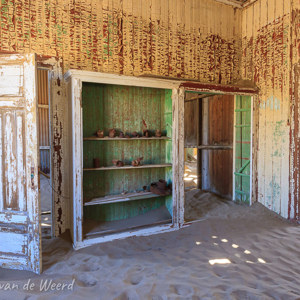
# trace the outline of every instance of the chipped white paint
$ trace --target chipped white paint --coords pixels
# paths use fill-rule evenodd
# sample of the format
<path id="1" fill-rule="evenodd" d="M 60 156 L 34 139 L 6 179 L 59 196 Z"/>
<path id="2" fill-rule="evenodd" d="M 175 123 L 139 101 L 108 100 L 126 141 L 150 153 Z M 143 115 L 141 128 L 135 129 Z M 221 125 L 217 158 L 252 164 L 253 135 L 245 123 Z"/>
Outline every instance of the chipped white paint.
<path id="1" fill-rule="evenodd" d="M 25 192 L 26 188 L 25 183 L 25 174 L 24 155 L 24 145 L 23 136 L 24 134 L 23 129 L 24 131 L 23 124 L 23 117 L 24 119 L 23 113 L 18 113 L 17 116 L 17 184 L 19 201 L 19 210 L 22 211 L 26 211 L 26 203 Z"/>
<path id="2" fill-rule="evenodd" d="M 71 162 L 68 154 L 69 150 L 68 121 L 70 109 L 66 100 L 66 87 L 63 79 L 62 58 L 52 57 L 37 56 L 37 64 L 39 69 L 44 69 L 48 70 L 49 82 L 48 81 L 49 91 L 49 125 L 50 149 L 51 154 L 50 159 L 51 167 L 50 182 L 49 182 L 52 187 L 52 221 L 51 236 L 58 236 L 63 233 L 72 226 L 70 211 L 70 206 L 73 204 L 70 202 L 69 191 L 69 166 Z"/>
<path id="3" fill-rule="evenodd" d="M 83 199 L 82 182 L 83 158 L 82 160 L 83 147 L 82 140 L 83 142 L 82 123 L 82 109 L 81 105 L 82 83 L 80 79 L 76 78 L 72 78 L 72 174 L 73 196 L 73 243 L 76 248 L 76 244 L 82 242 L 82 232 L 83 210 Z"/>
<path id="4" fill-rule="evenodd" d="M 8 65 L 4 65 L 0 66 L 0 96 L 12 96 L 17 97 L 15 96 L 22 97 L 23 95 L 23 83 L 24 69 L 23 65 L 18 64 L 14 65 L 15 64 L 10 64 Z"/>
<path id="5" fill-rule="evenodd" d="M 38 187 L 37 145 L 36 110 L 36 76 L 35 55 L 31 54 L 24 55 L 0 55 L 0 68 L 1 76 L 5 77 L 6 70 L 11 81 L 6 90 L 2 85 L 0 89 L 0 164 L 1 185 L 0 192 L 2 194 L 0 201 L 0 266 L 10 268 L 30 270 L 40 273 L 41 264 Z M 13 84 L 18 87 L 18 92 L 11 93 L 14 88 Z M 14 66 L 13 70 L 8 67 Z"/>
<path id="6" fill-rule="evenodd" d="M 42 61 L 44 65 L 51 66 L 51 70 L 49 71 L 50 103 L 49 115 L 50 127 L 50 134 L 51 156 L 51 184 L 53 188 L 52 198 L 53 202 L 52 209 L 52 222 L 53 226 L 52 231 L 52 236 L 58 236 L 71 226 L 69 215 L 70 200 L 69 199 L 69 175 L 68 168 L 69 164 L 68 149 L 68 107 L 64 90 L 65 86 L 64 86 L 62 70 L 62 60 L 55 57 L 52 57 Z"/>
<path id="7" fill-rule="evenodd" d="M 69 77 L 72 76 L 72 78 L 80 78 L 82 81 L 89 82 L 99 83 L 100 82 L 103 84 L 114 84 L 130 86 L 136 86 L 154 88 L 160 88 L 167 89 L 178 88 L 183 81 L 177 81 L 164 79 L 145 77 L 137 77 L 106 73 L 76 70 L 69 70 L 64 76 L 65 80 L 68 80 Z"/>
<path id="8" fill-rule="evenodd" d="M 20 212 L 12 211 L 14 212 L 8 211 L 3 211 L 5 212 L 0 212 L 0 223 L 10 223 L 18 225 L 21 224 L 26 224 L 27 222 L 27 215 L 23 213 L 25 212 Z"/>
<path id="9" fill-rule="evenodd" d="M 25 235 L 21 233 L 16 233 L 8 231 L 9 232 L 0 232 L 0 241 L 1 239 L 0 248 L 0 253 L 4 253 L 6 255 L 27 255 L 28 248 L 27 247 L 28 239 L 27 235 Z"/>
<path id="10" fill-rule="evenodd" d="M 6 177 L 5 184 L 5 198 L 4 207 L 9 209 L 13 209 L 13 199 L 17 197 L 16 191 L 17 187 L 16 180 L 16 161 L 15 152 L 13 148 L 14 140 L 14 131 L 13 133 L 15 123 L 12 115 L 13 114 L 10 110 L 9 112 L 4 112 L 5 119 L 4 134 L 4 151 L 5 157 L 4 161 L 5 177 Z"/>
<path id="11" fill-rule="evenodd" d="M 149 228 L 137 230 L 138 231 L 130 231 L 108 235 L 91 239 L 86 239 L 82 241 L 75 244 L 74 245 L 74 249 L 76 250 L 96 244 L 101 243 L 112 241 L 112 240 L 123 239 L 130 237 L 137 236 L 146 236 L 174 231 L 178 229 L 178 227 L 176 226 L 172 227 L 169 225 L 160 225 L 162 226 L 157 226 Z"/>

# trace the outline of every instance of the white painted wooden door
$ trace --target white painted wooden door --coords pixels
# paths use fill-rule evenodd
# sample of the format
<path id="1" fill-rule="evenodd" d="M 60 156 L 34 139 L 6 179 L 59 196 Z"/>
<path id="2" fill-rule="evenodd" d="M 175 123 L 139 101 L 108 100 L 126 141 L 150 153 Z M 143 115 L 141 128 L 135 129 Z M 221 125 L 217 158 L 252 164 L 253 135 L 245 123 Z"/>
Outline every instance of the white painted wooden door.
<path id="1" fill-rule="evenodd" d="M 39 273 L 41 269 L 41 237 L 38 189 L 38 164 L 37 125 L 36 82 L 36 66 L 34 53 L 24 55 L 0 55 L 0 267 L 29 270 Z"/>

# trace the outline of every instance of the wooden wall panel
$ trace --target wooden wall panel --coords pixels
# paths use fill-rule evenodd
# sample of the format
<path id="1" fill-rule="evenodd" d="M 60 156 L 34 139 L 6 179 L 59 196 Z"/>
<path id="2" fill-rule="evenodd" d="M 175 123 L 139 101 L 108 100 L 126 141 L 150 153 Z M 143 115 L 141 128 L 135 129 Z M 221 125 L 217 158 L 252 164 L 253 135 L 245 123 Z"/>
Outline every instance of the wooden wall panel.
<path id="1" fill-rule="evenodd" d="M 234 107 L 234 96 L 230 95 L 216 95 L 218 96 L 209 97 L 209 114 L 208 121 L 209 119 L 208 145 L 233 145 L 233 129 Z M 225 197 L 232 199 L 232 182 L 233 160 L 233 150 L 208 150 L 208 162 L 209 174 L 210 190 Z"/>
<path id="2" fill-rule="evenodd" d="M 238 78 L 240 49 L 239 44 L 241 11 L 230 6 L 218 3 L 213 0 L 162 1 L 158 0 L 126 0 L 122 1 L 116 0 L 64 0 L 60 1 L 54 0 L 37 1 L 23 0 L 1 1 L 0 8 L 1 17 L 0 46 L 0 51 L 33 52 L 43 55 L 62 57 L 64 62 L 64 71 L 73 68 L 131 75 L 149 74 L 182 78 L 199 79 L 204 82 L 229 83 L 234 81 Z"/>
<path id="3" fill-rule="evenodd" d="M 234 95 L 217 95 L 215 96 L 209 97 L 209 126 L 208 141 L 208 145 L 216 145 L 220 144 L 225 145 L 232 145 L 233 141 L 233 119 L 234 99 Z"/>
<path id="4" fill-rule="evenodd" d="M 289 200 L 289 160 L 290 126 L 291 119 L 290 112 L 291 62 L 290 58 L 291 42 L 291 9 L 290 1 L 278 0 L 258 0 L 243 10 L 242 15 L 242 54 L 241 71 L 243 79 L 251 80 L 260 88 L 259 96 L 254 104 L 257 121 L 255 125 L 258 131 L 254 142 L 257 158 L 257 188 L 255 197 L 265 206 L 283 216 L 293 218 L 288 212 Z"/>
<path id="5" fill-rule="evenodd" d="M 222 196 L 229 199 L 232 199 L 232 180 L 233 158 L 233 154 L 232 150 L 210 150 L 208 156 L 208 164 L 209 170 L 210 186 L 209 190 Z"/>
<path id="6" fill-rule="evenodd" d="M 198 144 L 198 140 L 197 136 L 199 133 L 199 101 L 202 101 L 200 100 L 195 100 L 191 101 L 185 101 L 184 106 L 184 115 L 185 113 L 184 120 L 185 125 L 184 128 L 184 143 L 185 147 L 189 147 L 194 148 L 199 145 Z"/>

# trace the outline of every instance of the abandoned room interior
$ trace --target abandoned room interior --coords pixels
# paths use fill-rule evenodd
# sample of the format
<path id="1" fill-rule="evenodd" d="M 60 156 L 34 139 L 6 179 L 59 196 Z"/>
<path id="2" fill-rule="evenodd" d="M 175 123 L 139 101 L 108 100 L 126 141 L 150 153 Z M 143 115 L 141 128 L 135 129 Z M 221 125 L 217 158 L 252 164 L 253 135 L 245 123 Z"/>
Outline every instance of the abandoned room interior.
<path id="1" fill-rule="evenodd" d="M 300 28 L 300 0 L 44 0 L 2 0 L 0 7 L 0 299 L 38 297 L 41 290 L 20 289 L 30 279 L 38 286 L 41 280 L 56 280 L 55 289 L 44 290 L 44 297 L 72 298 L 74 290 L 80 299 L 89 295 L 94 300 L 100 292 L 104 299 L 300 299 L 300 273 L 297 267 L 300 243 L 300 128 L 299 120 Z M 66 285 L 66 291 L 56 285 L 61 283 Z M 8 288 L 17 281 L 19 288 Z"/>

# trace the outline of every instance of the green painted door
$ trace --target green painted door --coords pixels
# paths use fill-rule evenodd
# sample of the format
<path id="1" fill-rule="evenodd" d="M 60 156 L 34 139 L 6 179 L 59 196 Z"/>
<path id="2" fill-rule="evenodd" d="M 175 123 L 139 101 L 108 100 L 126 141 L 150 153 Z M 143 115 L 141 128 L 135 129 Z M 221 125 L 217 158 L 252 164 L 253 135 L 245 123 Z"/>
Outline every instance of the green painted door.
<path id="1" fill-rule="evenodd" d="M 252 145 L 251 136 L 251 96 L 236 96 L 235 111 L 235 165 L 234 172 L 235 190 L 234 201 L 250 204 L 251 202 L 251 149 Z"/>

